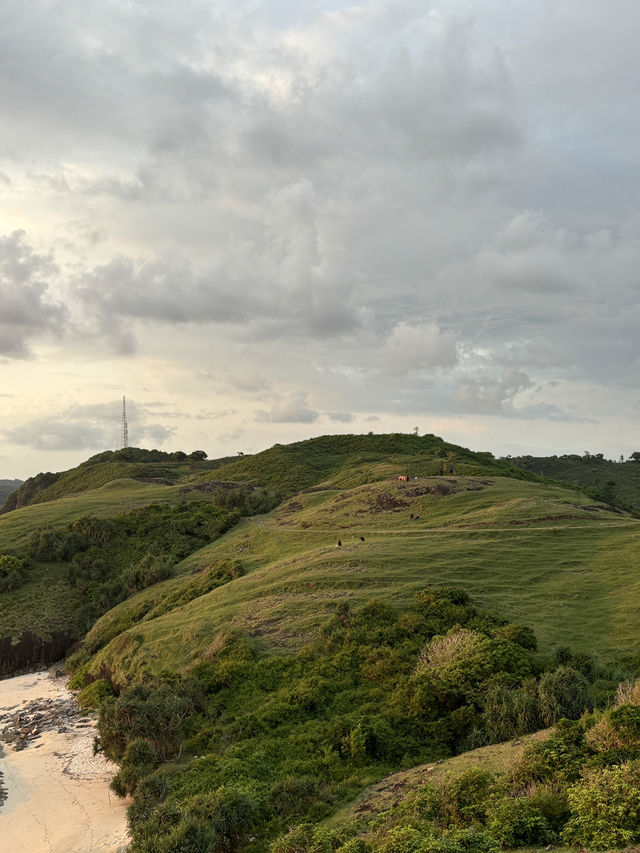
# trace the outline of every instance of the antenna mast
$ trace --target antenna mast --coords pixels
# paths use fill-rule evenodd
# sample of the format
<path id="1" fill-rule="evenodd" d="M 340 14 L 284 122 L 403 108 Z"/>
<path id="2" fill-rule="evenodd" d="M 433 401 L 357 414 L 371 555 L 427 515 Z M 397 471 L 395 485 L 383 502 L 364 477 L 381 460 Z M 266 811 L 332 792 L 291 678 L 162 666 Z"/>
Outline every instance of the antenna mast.
<path id="1" fill-rule="evenodd" d="M 126 398 L 123 394 L 122 403 L 122 422 L 121 439 L 121 443 L 122 449 L 128 448 L 128 428 L 126 412 Z"/>

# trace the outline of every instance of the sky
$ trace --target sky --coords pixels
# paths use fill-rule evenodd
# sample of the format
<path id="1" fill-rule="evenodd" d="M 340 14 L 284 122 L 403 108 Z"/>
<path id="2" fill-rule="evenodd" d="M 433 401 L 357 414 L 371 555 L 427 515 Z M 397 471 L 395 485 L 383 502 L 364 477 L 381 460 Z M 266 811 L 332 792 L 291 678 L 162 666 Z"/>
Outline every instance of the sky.
<path id="1" fill-rule="evenodd" d="M 126 394 L 130 445 L 230 456 L 327 433 L 406 432 L 435 433 L 452 442 L 501 455 L 600 452 L 613 459 L 638 449 L 640 277 L 640 98 L 637 38 L 640 4 L 631 0 L 379 0 L 29 0 L 4 0 L 0 6 L 0 479 L 70 468 L 98 451 L 120 447 L 122 396 Z"/>

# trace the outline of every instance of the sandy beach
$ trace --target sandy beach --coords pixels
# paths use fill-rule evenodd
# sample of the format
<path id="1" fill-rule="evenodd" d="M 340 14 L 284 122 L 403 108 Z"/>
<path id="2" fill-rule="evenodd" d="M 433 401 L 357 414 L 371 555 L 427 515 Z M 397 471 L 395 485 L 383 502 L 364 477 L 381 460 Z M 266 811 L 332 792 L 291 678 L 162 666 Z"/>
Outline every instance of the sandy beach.
<path id="1" fill-rule="evenodd" d="M 109 790 L 109 782 L 118 768 L 99 755 L 93 756 L 94 726 L 86 723 L 69 727 L 67 732 L 45 731 L 18 752 L 11 745 L 3 744 L 0 760 L 1 786 L 5 789 L 6 799 L 0 805 L 0 835 L 2 849 L 16 853 L 114 853 L 127 844 L 126 805 Z M 62 681 L 45 672 L 0 680 L 0 717 L 6 721 L 35 699 L 68 699 L 71 695 Z"/>

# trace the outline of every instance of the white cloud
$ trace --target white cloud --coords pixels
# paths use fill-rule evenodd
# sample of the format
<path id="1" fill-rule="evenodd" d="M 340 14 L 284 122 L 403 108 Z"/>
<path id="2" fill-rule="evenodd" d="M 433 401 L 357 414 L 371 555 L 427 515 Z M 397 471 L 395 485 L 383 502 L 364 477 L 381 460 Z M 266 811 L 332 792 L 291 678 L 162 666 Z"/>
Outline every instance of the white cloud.
<path id="1" fill-rule="evenodd" d="M 270 409 L 256 412 L 256 420 L 261 422 L 278 423 L 312 423 L 318 419 L 319 413 L 309 408 L 306 393 L 302 392 L 298 392 L 287 397 L 276 400 Z"/>
<path id="2" fill-rule="evenodd" d="M 26 241 L 24 231 L 15 231 L 7 236 L 0 236 L 0 354 L 15 357 L 25 357 L 29 355 L 31 342 L 37 338 L 50 335 L 57 336 L 63 334 L 67 313 L 63 305 L 52 301 L 48 297 L 49 284 L 46 278 L 57 272 L 51 257 L 37 254 Z"/>
<path id="3" fill-rule="evenodd" d="M 233 3 L 228 0 L 123 4 L 108 0 L 70 0 L 61 5 L 6 0 L 0 30 L 0 74 L 13 83 L 0 91 L 3 128 L 0 156 L 2 190 L 0 280 L 0 383 L 15 401 L 11 423 L 37 421 L 39 412 L 75 425 L 59 394 L 86 401 L 94 386 L 69 378 L 93 370 L 105 378 L 99 400 L 116 397 L 119 384 L 135 383 L 141 399 L 181 400 L 148 423 L 168 423 L 193 446 L 207 444 L 203 411 L 225 410 L 224 435 L 244 428 L 247 446 L 264 446 L 320 420 L 330 428 L 372 415 L 395 428 L 395 416 L 435 417 L 506 418 L 505 437 L 534 417 L 571 441 L 566 425 L 614 418 L 618 434 L 633 430 L 639 361 L 640 159 L 634 144 L 639 128 L 635 80 L 637 3 L 616 0 L 613 11 L 592 0 L 558 10 L 551 0 L 529 5 L 428 2 L 367 2 Z M 52 424 L 49 442 L 74 443 Z M 96 442 L 101 436 L 81 427 L 77 441 Z M 30 356 L 30 383 L 18 365 Z"/>

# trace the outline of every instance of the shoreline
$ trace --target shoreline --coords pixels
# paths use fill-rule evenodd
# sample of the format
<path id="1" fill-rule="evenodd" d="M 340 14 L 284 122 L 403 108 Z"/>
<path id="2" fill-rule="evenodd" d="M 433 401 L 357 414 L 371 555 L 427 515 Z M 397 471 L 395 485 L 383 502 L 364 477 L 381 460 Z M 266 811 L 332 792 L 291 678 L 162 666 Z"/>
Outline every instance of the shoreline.
<path id="1" fill-rule="evenodd" d="M 110 791 L 109 783 L 118 768 L 101 755 L 92 755 L 96 721 L 83 715 L 63 680 L 46 671 L 0 680 L 0 756 L 0 787 L 5 793 L 0 795 L 0 821 L 3 844 L 14 853 L 116 853 L 125 849 L 129 841 L 126 817 L 126 804 Z"/>

